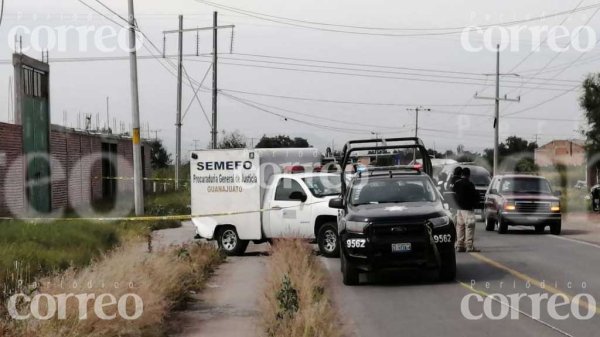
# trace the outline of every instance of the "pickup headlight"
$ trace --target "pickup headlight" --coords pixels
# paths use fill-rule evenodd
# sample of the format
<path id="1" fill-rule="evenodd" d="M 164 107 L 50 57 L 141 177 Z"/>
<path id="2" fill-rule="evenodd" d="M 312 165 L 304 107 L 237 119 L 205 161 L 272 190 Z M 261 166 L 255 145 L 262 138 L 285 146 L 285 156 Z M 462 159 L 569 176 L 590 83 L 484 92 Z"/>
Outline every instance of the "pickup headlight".
<path id="1" fill-rule="evenodd" d="M 559 212 L 561 210 L 560 205 L 560 203 L 558 202 L 553 202 L 551 205 L 551 211 L 554 212 Z"/>
<path id="2" fill-rule="evenodd" d="M 447 226 L 450 224 L 450 218 L 447 216 L 443 216 L 441 217 L 440 217 L 429 219 L 429 221 L 433 226 L 433 228 L 439 228 Z"/>
<path id="3" fill-rule="evenodd" d="M 346 221 L 346 228 L 348 232 L 357 233 L 363 233 L 364 229 L 367 225 L 367 223 L 365 222 L 350 221 Z"/>
<path id="4" fill-rule="evenodd" d="M 503 207 L 505 211 L 514 211 L 516 210 L 516 206 L 514 202 L 505 202 Z"/>

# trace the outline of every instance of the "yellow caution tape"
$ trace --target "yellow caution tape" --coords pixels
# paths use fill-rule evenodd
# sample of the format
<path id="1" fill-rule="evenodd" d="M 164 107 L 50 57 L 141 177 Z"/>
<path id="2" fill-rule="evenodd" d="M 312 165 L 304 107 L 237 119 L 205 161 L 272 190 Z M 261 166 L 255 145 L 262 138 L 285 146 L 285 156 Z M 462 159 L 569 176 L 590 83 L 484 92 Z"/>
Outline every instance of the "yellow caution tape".
<path id="1" fill-rule="evenodd" d="M 142 216 L 120 217 L 98 217 L 62 218 L 24 218 L 4 217 L 0 217 L 0 221 L 12 221 L 14 220 L 30 222 L 45 222 L 64 221 L 68 222 L 79 221 L 95 221 L 110 222 L 125 221 L 129 222 L 144 221 L 163 221 L 167 220 L 188 221 L 193 218 L 208 217 L 214 217 L 238 215 L 257 213 L 261 213 L 280 210 L 301 207 L 299 206 L 290 206 L 286 207 L 262 209 L 249 211 L 229 212 L 224 212 L 194 215 L 180 215 L 158 216 Z M 318 202 L 301 204 L 301 206 L 305 206 L 327 202 L 328 201 L 320 201 Z"/>

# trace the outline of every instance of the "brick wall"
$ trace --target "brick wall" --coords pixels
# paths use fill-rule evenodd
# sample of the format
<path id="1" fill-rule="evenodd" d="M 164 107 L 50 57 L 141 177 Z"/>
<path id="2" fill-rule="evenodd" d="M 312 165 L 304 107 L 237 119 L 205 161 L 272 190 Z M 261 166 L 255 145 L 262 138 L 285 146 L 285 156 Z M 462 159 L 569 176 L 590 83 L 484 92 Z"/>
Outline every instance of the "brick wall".
<path id="1" fill-rule="evenodd" d="M 104 140 L 103 136 L 84 133 L 53 126 L 50 133 L 51 170 L 52 176 L 51 193 L 52 209 L 58 209 L 70 206 L 76 206 L 89 203 L 102 198 L 102 141 L 117 142 L 117 175 L 121 177 L 133 177 L 133 152 L 131 139 L 119 139 L 114 137 Z M 25 211 L 25 172 L 22 157 L 23 146 L 21 126 L 12 124 L 0 123 L 0 216 L 6 216 L 20 214 Z M 133 193 L 133 182 L 129 180 L 118 180 L 117 187 L 120 193 Z M 144 154 L 144 176 L 149 177 L 151 173 L 150 158 L 150 148 L 146 147 Z M 147 189 L 150 183 L 145 183 Z"/>
<path id="2" fill-rule="evenodd" d="M 25 203 L 24 196 L 25 191 L 24 186 L 25 177 L 24 176 L 24 164 L 21 157 L 23 145 L 22 142 L 22 128 L 18 125 L 0 123 L 0 215 L 10 215 L 10 211 L 21 213 L 23 212 Z"/>
<path id="3" fill-rule="evenodd" d="M 70 206 L 77 206 L 102 198 L 101 163 L 102 140 L 98 137 L 81 133 L 67 132 L 53 130 L 50 137 L 51 153 L 53 158 L 52 169 L 52 205 L 53 209 Z"/>
<path id="4" fill-rule="evenodd" d="M 581 166 L 586 164 L 586 153 L 584 147 L 574 142 L 563 140 L 555 140 L 539 148 L 535 152 L 535 163 L 541 167 L 553 166 L 557 164 L 562 164 L 568 166 Z"/>

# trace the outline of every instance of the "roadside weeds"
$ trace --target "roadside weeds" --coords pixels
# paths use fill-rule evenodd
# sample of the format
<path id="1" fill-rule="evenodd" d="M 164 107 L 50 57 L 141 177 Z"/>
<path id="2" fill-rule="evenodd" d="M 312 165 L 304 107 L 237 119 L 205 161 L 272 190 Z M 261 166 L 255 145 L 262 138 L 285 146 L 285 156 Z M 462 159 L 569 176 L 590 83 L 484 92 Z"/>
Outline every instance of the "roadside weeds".
<path id="1" fill-rule="evenodd" d="M 143 301 L 143 315 L 137 320 L 126 320 L 118 315 L 113 320 L 102 320 L 95 315 L 94 301 L 88 301 L 86 310 L 88 317 L 84 320 L 79 319 L 79 304 L 77 299 L 67 300 L 66 319 L 53 319 L 45 321 L 31 319 L 23 321 L 7 320 L 3 322 L 0 317 L 0 334 L 15 337 L 53 337 L 58 336 L 71 337 L 80 336 L 101 337 L 124 336 L 130 337 L 147 336 L 166 336 L 164 321 L 173 309 L 185 303 L 191 292 L 201 290 L 206 280 L 215 268 L 224 258 L 214 247 L 206 244 L 193 244 L 171 247 L 148 254 L 137 244 L 131 243 L 114 250 L 89 266 L 80 270 L 70 269 L 40 281 L 41 286 L 32 293 L 55 295 L 75 293 L 93 294 L 97 296 L 108 293 L 118 299 L 127 294 L 137 294 Z M 117 314 L 117 309 L 114 305 L 105 307 L 105 314 L 110 315 Z M 126 307 L 129 314 L 135 313 L 134 301 L 128 301 Z"/>
<path id="2" fill-rule="evenodd" d="M 340 337 L 343 333 L 336 313 L 327 293 L 327 279 L 323 267 L 308 244 L 300 240 L 277 240 L 274 245 L 268 263 L 268 272 L 264 294 L 261 304 L 261 327 L 266 337 Z"/>

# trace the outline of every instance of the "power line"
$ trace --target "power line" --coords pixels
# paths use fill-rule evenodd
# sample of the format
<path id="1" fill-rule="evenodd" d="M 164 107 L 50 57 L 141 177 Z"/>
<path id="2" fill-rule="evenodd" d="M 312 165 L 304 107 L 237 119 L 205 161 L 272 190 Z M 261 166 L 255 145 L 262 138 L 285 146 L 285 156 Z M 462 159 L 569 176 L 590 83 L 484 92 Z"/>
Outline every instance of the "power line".
<path id="1" fill-rule="evenodd" d="M 343 62 L 327 60 L 300 58 L 279 56 L 258 54 L 242 53 L 233 53 L 233 55 L 247 56 L 252 57 L 273 59 L 277 59 L 299 61 L 316 63 L 333 64 L 363 67 L 375 68 L 392 69 L 427 72 L 442 73 L 455 74 L 479 76 L 487 76 L 486 74 L 462 71 L 453 71 L 440 69 L 424 68 L 403 67 L 386 65 L 372 64 L 359 63 Z M 535 80 L 545 81 L 549 80 L 561 82 L 579 82 L 575 80 L 559 79 L 524 77 L 522 78 L 529 78 Z M 230 55 L 228 53 L 223 55 Z"/>
<path id="2" fill-rule="evenodd" d="M 302 124 L 314 127 L 331 131 L 338 132 L 360 134 L 370 133 L 371 132 L 363 129 L 344 128 L 336 127 L 310 122 L 295 118 L 268 110 L 257 105 L 235 96 L 220 92 L 223 96 L 236 101 L 242 104 L 252 107 L 256 109 L 275 116 L 282 118 L 286 121 L 293 121 Z"/>
<path id="3" fill-rule="evenodd" d="M 182 119 L 185 119 L 194 101 L 195 98 L 199 104 L 202 111 L 209 126 L 212 128 L 212 124 L 207 114 L 202 105 L 201 101 L 199 100 L 198 93 L 202 88 L 202 85 L 206 79 L 212 67 L 212 65 L 207 68 L 207 69 L 197 89 L 194 89 L 192 80 L 184 65 L 183 69 L 185 74 L 194 92 L 193 94 L 194 94 L 183 115 Z"/>
<path id="4" fill-rule="evenodd" d="M 110 11 L 110 12 L 118 17 L 125 22 L 128 23 L 128 20 L 119 14 L 114 10 L 109 7 L 101 1 L 99 0 L 94 0 L 106 9 Z"/>
<path id="5" fill-rule="evenodd" d="M 451 75 L 429 74 L 414 73 L 402 72 L 398 72 L 368 69 L 361 69 L 344 67 L 340 67 L 319 65 L 271 61 L 255 60 L 242 58 L 228 57 L 222 57 L 222 59 L 237 61 L 244 61 L 248 62 L 272 64 L 290 66 L 308 67 L 315 68 L 325 69 L 342 70 L 362 72 L 375 73 L 392 74 L 413 76 L 430 77 L 452 79 L 457 79 L 482 82 L 487 82 L 485 74 L 477 74 L 479 77 L 449 76 Z M 544 83 L 533 83 L 536 84 L 543 84 L 551 86 L 567 86 L 563 83 L 548 83 L 549 80 L 538 79 Z M 505 81 L 509 83 L 516 83 L 521 84 L 523 81 Z M 561 80 L 570 83 L 574 83 L 577 81 Z M 534 81 L 533 77 L 530 81 Z M 431 73 L 431 70 L 427 71 Z"/>
<path id="6" fill-rule="evenodd" d="M 120 27 L 124 29 L 128 29 L 128 27 L 126 27 L 116 21 L 104 14 L 99 11 L 93 7 L 82 0 L 78 0 L 79 2 L 93 11 L 99 15 L 103 17 L 109 21 Z"/>
<path id="7" fill-rule="evenodd" d="M 533 75 L 534 77 L 538 75 L 542 71 L 556 60 L 561 54 L 557 52 L 548 62 L 537 72 Z M 583 26 L 585 26 L 589 24 L 593 18 L 597 15 L 600 10 L 598 7 L 586 21 Z M 576 62 L 583 57 L 585 53 L 581 53 L 578 58 L 575 59 L 570 65 L 574 64 Z M 530 89 L 529 91 L 521 94 L 521 96 L 525 95 L 535 89 L 536 88 L 527 88 Z M 520 89 L 521 89 L 527 84 L 531 82 L 531 80 L 528 81 L 523 83 Z M 554 75 L 553 77 L 557 77 L 560 73 L 564 72 L 567 68 L 565 68 L 559 73 Z M 571 42 L 573 37 L 569 37 L 569 41 Z M 598 39 L 594 44 L 595 46 L 598 42 Z M 583 1 L 585 0 L 583 0 L 579 3 L 578 7 Z M 579 34 L 580 30 L 576 33 Z M 510 92 L 514 92 L 516 90 L 514 90 Z"/>
<path id="8" fill-rule="evenodd" d="M 287 71 L 325 74 L 334 75 L 341 75 L 355 77 L 372 78 L 387 79 L 400 80 L 413 81 L 444 84 L 475 85 L 481 84 L 476 82 L 454 81 L 430 79 L 426 79 L 411 77 L 387 76 L 382 75 L 360 74 L 342 72 L 293 68 L 279 67 L 260 65 L 239 63 L 227 62 L 223 62 L 220 64 L 227 65 L 245 67 L 281 70 Z M 556 88 L 536 87 L 536 90 L 560 91 L 563 89 Z M 189 60 L 195 62 L 202 62 L 207 63 L 211 61 L 199 60 Z M 507 85 L 508 88 L 519 88 L 519 86 L 511 86 Z M 418 76 L 417 74 L 412 76 Z"/>
<path id="9" fill-rule="evenodd" d="M 568 90 L 565 91 L 550 98 L 531 106 L 524 109 L 509 113 L 504 115 L 505 117 L 514 115 L 529 111 L 546 104 L 557 99 L 566 95 L 575 90 L 580 86 L 578 85 L 577 85 Z"/>
<path id="10" fill-rule="evenodd" d="M 251 11 L 203 0 L 195 0 L 197 2 L 243 15 L 256 18 L 261 20 L 273 22 L 291 26 L 309 29 L 332 32 L 362 35 L 383 36 L 408 37 L 421 36 L 450 35 L 462 33 L 465 30 L 474 30 L 474 25 L 457 27 L 431 28 L 394 28 L 372 27 L 349 25 L 342 25 L 289 18 Z M 548 15 L 540 16 L 532 18 L 501 23 L 480 25 L 479 28 L 483 28 L 497 26 L 510 26 L 535 21 L 544 20 L 550 18 L 587 10 L 598 7 L 600 4 L 595 4 L 580 8 L 575 11 L 571 10 L 553 13 Z M 387 33 L 379 33 L 364 31 L 352 31 L 337 29 L 318 27 L 313 26 L 318 26 L 359 29 L 365 30 L 410 31 L 429 31 L 425 33 L 397 34 Z"/>
<path id="11" fill-rule="evenodd" d="M 381 106 L 399 106 L 401 107 L 414 106 L 417 104 L 411 103 L 371 102 L 359 101 L 336 100 L 332 99 L 323 99 L 307 97 L 279 95 L 266 93 L 255 92 L 238 90 L 230 89 L 223 89 L 222 87 L 221 91 L 231 92 L 236 93 L 248 95 L 268 97 L 290 100 L 307 101 L 327 103 L 340 104 L 360 105 Z M 429 106 L 452 107 L 453 106 L 462 106 L 462 104 L 426 104 Z M 489 104 L 473 104 L 468 107 L 473 107 L 494 106 Z"/>
<path id="12" fill-rule="evenodd" d="M 295 114 L 301 115 L 313 118 L 318 119 L 334 122 L 342 124 L 357 126 L 363 126 L 380 129 L 387 129 L 398 130 L 398 127 L 393 127 L 381 125 L 375 125 L 363 123 L 349 122 L 342 119 L 335 119 L 306 113 L 287 109 L 275 106 L 262 103 L 247 99 L 244 99 L 245 101 L 261 106 Z"/>
<path id="13" fill-rule="evenodd" d="M 535 53 L 535 50 L 531 50 L 528 54 L 509 71 L 508 70 L 509 73 L 513 72 L 530 57 Z M 580 0 L 580 1 L 573 9 L 569 15 L 564 18 L 558 26 L 562 26 L 570 17 L 574 12 L 576 10 L 580 7 L 585 0 Z M 548 40 L 549 36 L 546 36 L 544 40 L 545 41 L 540 42 L 538 48 L 540 47 Z"/>

